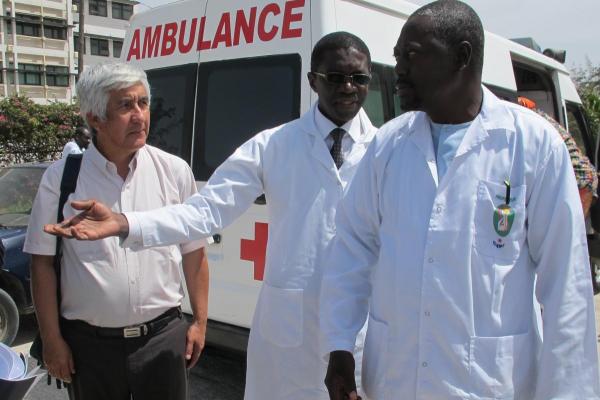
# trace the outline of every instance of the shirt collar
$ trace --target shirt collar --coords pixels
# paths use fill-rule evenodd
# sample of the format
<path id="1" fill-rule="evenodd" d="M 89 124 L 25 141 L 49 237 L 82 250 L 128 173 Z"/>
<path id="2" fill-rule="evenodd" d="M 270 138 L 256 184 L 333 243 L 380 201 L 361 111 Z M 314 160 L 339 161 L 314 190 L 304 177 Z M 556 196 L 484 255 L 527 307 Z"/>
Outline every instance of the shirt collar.
<path id="1" fill-rule="evenodd" d="M 109 172 L 113 174 L 117 174 L 116 165 L 112 162 L 107 159 L 101 154 L 92 141 L 89 145 L 87 151 L 85 152 L 86 158 L 89 158 L 92 163 L 101 171 L 105 171 Z M 130 174 L 134 172 L 136 168 L 138 163 L 138 159 L 140 152 L 139 149 L 134 155 L 132 159 L 129 164 L 129 168 Z"/>
<path id="2" fill-rule="evenodd" d="M 317 104 L 314 109 L 314 116 L 315 124 L 319 132 L 325 140 L 333 129 L 338 128 L 338 126 L 322 114 Z M 343 129 L 347 132 L 354 142 L 358 142 L 361 135 L 363 134 L 362 129 L 362 125 L 359 117 L 360 113 L 356 113 L 358 114 L 351 120 L 347 122 L 343 125 L 339 127 Z"/>

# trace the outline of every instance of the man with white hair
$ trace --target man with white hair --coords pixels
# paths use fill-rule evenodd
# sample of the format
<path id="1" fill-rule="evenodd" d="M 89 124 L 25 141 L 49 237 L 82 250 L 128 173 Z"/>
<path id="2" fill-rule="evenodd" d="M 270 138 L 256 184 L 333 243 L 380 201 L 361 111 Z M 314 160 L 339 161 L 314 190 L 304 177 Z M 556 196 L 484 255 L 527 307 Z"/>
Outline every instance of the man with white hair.
<path id="1" fill-rule="evenodd" d="M 41 226 L 56 221 L 61 179 L 65 165 L 64 159 L 50 166 L 44 175 L 33 207 L 24 250 L 32 255 L 32 287 L 43 347 L 44 361 L 51 375 L 68 383 L 69 398 L 74 399 L 158 399 L 187 399 L 187 368 L 195 364 L 204 346 L 208 292 L 208 266 L 201 241 L 133 252 L 121 247 L 117 237 L 91 243 L 62 241 L 61 303 L 57 304 L 57 283 L 53 266 L 56 238 L 43 232 Z M 148 210 L 182 202 L 196 191 L 195 180 L 190 168 L 183 160 L 146 144 L 150 118 L 150 92 L 146 74 L 136 67 L 125 64 L 102 64 L 84 70 L 77 87 L 81 113 L 94 133 L 93 142 L 83 155 L 74 198 L 96 198 L 118 212 Z M 194 315 L 191 326 L 183 319 L 180 307 L 183 296 L 180 268 L 181 260 Z M 75 214 L 68 201 L 64 207 L 65 219 Z"/>

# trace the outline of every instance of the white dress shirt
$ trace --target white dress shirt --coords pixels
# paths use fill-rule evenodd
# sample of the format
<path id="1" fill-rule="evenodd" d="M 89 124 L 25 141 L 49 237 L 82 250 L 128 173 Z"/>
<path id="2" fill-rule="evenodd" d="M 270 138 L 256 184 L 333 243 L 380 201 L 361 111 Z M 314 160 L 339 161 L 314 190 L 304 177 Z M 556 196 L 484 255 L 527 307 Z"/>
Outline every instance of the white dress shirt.
<path id="1" fill-rule="evenodd" d="M 61 285 L 62 295 L 61 314 L 64 318 L 83 320 L 93 325 L 105 327 L 122 327 L 147 321 L 180 304 L 183 297 L 182 276 L 180 265 L 181 255 L 202 247 L 205 241 L 198 241 L 178 246 L 166 246 L 135 252 L 121 247 L 118 238 L 113 237 L 97 241 L 89 242 L 70 240 L 62 240 L 63 255 Z M 189 166 L 179 158 L 147 145 L 138 151 L 129 165 L 130 171 L 124 182 L 118 174 L 115 164 L 107 160 L 92 143 L 84 154 L 75 192 L 68 199 L 96 199 L 107 205 L 115 212 L 150 210 L 166 205 L 180 203 L 196 192 L 195 180 Z M 64 158 L 50 166 L 43 176 L 32 210 L 24 251 L 28 253 L 42 255 L 55 255 L 55 237 L 42 232 L 42 225 L 55 222 L 62 175 L 65 163 Z M 63 215 L 67 218 L 76 213 L 67 201 Z"/>
<path id="2" fill-rule="evenodd" d="M 354 118 L 339 127 L 346 132 L 342 139 L 342 153 L 344 160 L 348 158 L 352 150 L 353 144 L 360 141 L 360 137 L 363 133 L 361 129 L 360 119 Z M 334 141 L 330 134 L 333 129 L 338 128 L 334 123 L 322 114 L 318 107 L 315 107 L 314 117 L 316 126 L 326 143 L 328 150 L 332 148 Z"/>

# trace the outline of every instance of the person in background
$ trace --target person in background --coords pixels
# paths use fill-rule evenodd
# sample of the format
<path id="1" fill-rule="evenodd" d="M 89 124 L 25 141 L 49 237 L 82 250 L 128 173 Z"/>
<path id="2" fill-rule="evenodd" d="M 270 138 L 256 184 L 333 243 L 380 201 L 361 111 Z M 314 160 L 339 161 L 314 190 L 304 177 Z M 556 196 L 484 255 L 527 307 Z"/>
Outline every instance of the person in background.
<path id="1" fill-rule="evenodd" d="M 32 210 L 24 250 L 32 255 L 32 291 L 42 340 L 45 365 L 51 375 L 68 383 L 69 398 L 73 400 L 188 400 L 187 372 L 197 361 L 204 346 L 207 317 L 208 287 L 208 266 L 203 247 L 204 241 L 182 241 L 182 246 L 165 246 L 133 252 L 121 247 L 117 238 L 109 238 L 96 242 L 62 241 L 61 281 L 57 283 L 53 265 L 56 238 L 43 232 L 41 225 L 56 222 L 61 180 L 66 159 L 61 159 L 49 167 L 43 176 Z M 82 73 L 77 86 L 81 112 L 89 127 L 95 131 L 94 140 L 83 154 L 76 189 L 71 198 L 94 198 L 104 202 L 117 212 L 143 211 L 181 202 L 196 192 L 195 179 L 188 164 L 179 158 L 146 144 L 150 119 L 150 89 L 145 72 L 129 64 L 116 63 L 91 66 Z M 183 318 L 180 306 L 184 295 L 181 266 L 187 285 L 193 316 L 191 324 Z M 77 213 L 68 203 L 64 208 L 65 219 Z M 62 301 L 57 305 L 56 285 L 61 285 Z"/>
<path id="2" fill-rule="evenodd" d="M 569 153 L 553 126 L 538 115 L 517 104 L 503 101 L 482 85 L 484 30 L 474 9 L 457 0 L 439 0 L 418 9 L 407 19 L 393 52 L 396 59 L 397 86 L 402 108 L 408 112 L 384 125 L 375 136 L 337 210 L 335 239 L 323 273 L 320 320 L 324 337 L 322 354 L 330 359 L 326 379 L 332 400 L 351 398 L 353 383 L 352 343 L 367 318 L 369 327 L 364 347 L 363 386 L 369 399 L 469 399 L 568 400 L 600 398 L 594 307 L 584 219 Z M 542 322 L 541 337 L 535 329 L 538 316 Z M 542 314 L 535 308 L 536 300 L 543 308 Z"/>
<path id="3" fill-rule="evenodd" d="M 562 138 L 568 150 L 579 190 L 579 193 L 585 218 L 588 217 L 591 206 L 597 197 L 598 179 L 596 168 L 584 154 L 578 146 L 572 135 L 561 125 L 547 113 L 539 109 L 534 101 L 522 96 L 518 96 L 518 103 L 523 106 L 532 110 L 551 123 Z"/>
<path id="4" fill-rule="evenodd" d="M 84 152 L 88 147 L 91 141 L 92 137 L 88 128 L 83 126 L 81 126 L 76 128 L 74 136 L 72 140 L 66 143 L 63 149 L 61 158 L 66 158 L 70 154 L 80 154 Z"/>

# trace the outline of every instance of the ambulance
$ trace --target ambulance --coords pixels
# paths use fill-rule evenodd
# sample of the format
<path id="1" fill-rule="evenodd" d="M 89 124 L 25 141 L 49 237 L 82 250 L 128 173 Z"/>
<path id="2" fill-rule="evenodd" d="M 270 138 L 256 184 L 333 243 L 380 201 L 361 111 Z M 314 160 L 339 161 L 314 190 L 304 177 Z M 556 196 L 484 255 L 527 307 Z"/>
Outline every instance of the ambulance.
<path id="1" fill-rule="evenodd" d="M 418 6 L 401 0 L 186 0 L 162 6 L 134 15 L 130 22 L 122 53 L 122 61 L 138 65 L 147 71 L 152 93 L 150 143 L 179 156 L 190 164 L 200 187 L 208 179 L 216 168 L 241 144 L 260 131 L 299 117 L 317 100 L 308 83 L 311 50 L 318 39 L 329 32 L 341 30 L 352 32 L 364 40 L 371 52 L 373 67 L 369 94 L 364 107 L 375 126 L 379 126 L 402 113 L 395 87 L 393 47 L 407 18 Z M 268 217 L 268 200 L 261 195 L 242 217 L 214 237 L 206 249 L 210 265 L 209 323 L 208 342 L 244 351 L 264 271 Z M 516 101 L 518 96 L 526 96 L 571 131 L 591 159 L 595 160 L 595 149 L 583 118 L 580 98 L 566 68 L 562 64 L 535 51 L 487 32 L 483 79 L 488 88 L 504 99 Z M 187 313 L 191 311 L 188 303 L 183 307 Z"/>

